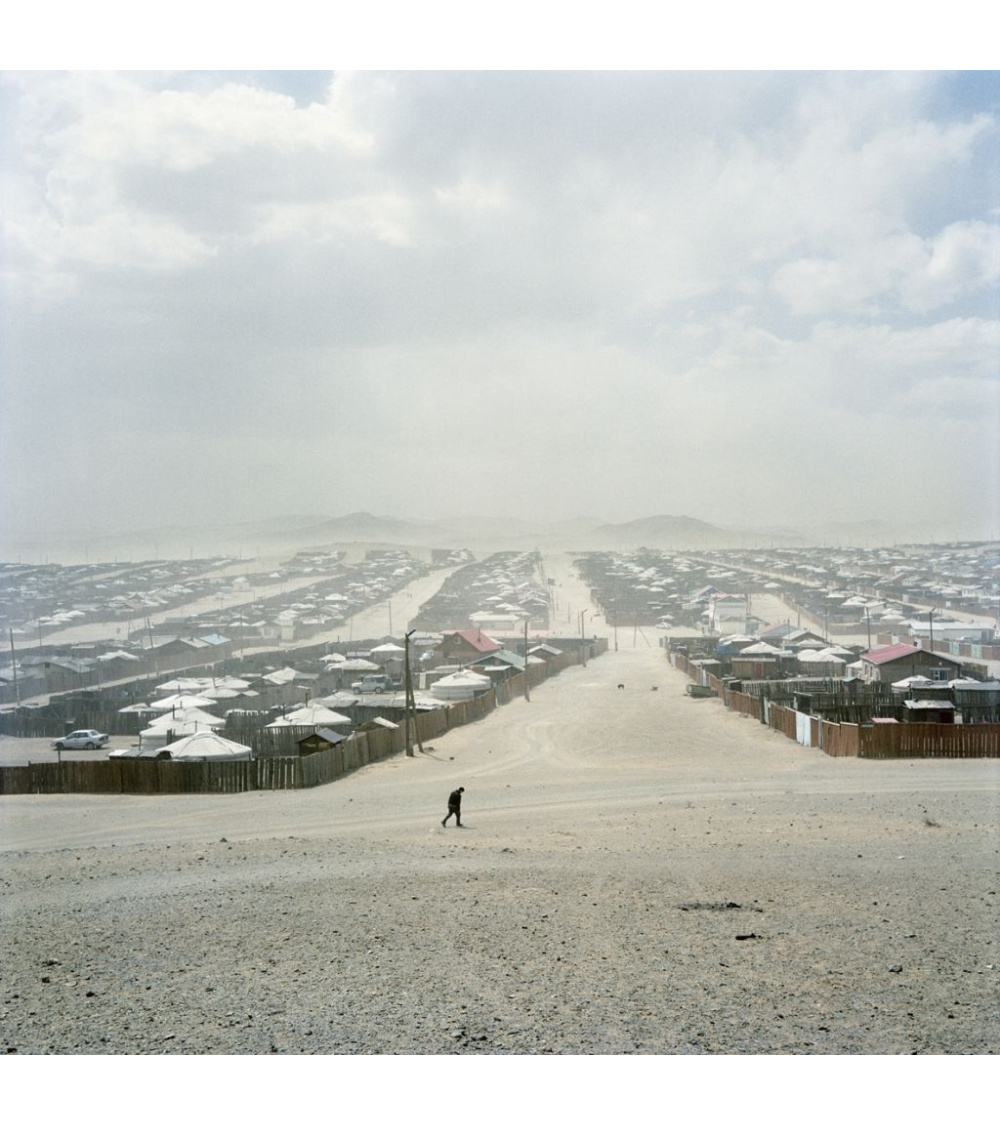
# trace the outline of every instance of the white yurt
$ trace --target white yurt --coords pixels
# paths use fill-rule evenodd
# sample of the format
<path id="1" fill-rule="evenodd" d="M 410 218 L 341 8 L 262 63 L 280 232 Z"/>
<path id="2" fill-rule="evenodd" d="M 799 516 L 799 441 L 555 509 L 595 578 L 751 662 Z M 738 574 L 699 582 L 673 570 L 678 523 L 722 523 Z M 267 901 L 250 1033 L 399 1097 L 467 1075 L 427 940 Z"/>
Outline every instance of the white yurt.
<path id="1" fill-rule="evenodd" d="M 216 700 L 202 694 L 177 693 L 154 701 L 149 704 L 151 708 L 161 712 L 174 710 L 179 711 L 191 708 L 215 706 Z"/>
<path id="2" fill-rule="evenodd" d="M 349 717 L 342 714 L 320 704 L 310 704 L 289 712 L 283 718 L 267 725 L 272 728 L 291 726 L 299 727 L 336 726 L 352 726 L 352 721 Z"/>
<path id="3" fill-rule="evenodd" d="M 894 682 L 890 685 L 894 693 L 904 693 L 908 692 L 914 688 L 921 688 L 946 685 L 938 685 L 930 678 L 920 675 L 912 675 L 898 681 Z"/>
<path id="4" fill-rule="evenodd" d="M 225 726 L 225 720 L 193 708 L 170 715 L 163 715 L 153 720 L 139 735 L 141 749 L 162 748 L 167 744 L 168 732 L 172 731 L 174 735 L 182 737 Z"/>
<path id="5" fill-rule="evenodd" d="M 158 692 L 195 694 L 212 681 L 201 678 L 193 678 L 189 677 L 171 680 L 157 686 L 155 690 Z"/>
<path id="6" fill-rule="evenodd" d="M 162 754 L 169 754 L 172 761 L 233 761 L 250 760 L 252 756 L 250 747 L 224 738 L 214 732 L 202 730 L 179 739 L 169 745 L 154 746 L 150 745 L 110 752 L 109 757 L 122 758 L 143 758 L 158 757 Z"/>
<path id="7" fill-rule="evenodd" d="M 443 677 L 431 686 L 430 691 L 433 696 L 440 700 L 448 702 L 468 701 L 492 686 L 492 681 L 486 676 L 467 670 L 462 670 Z"/>
<path id="8" fill-rule="evenodd" d="M 379 665 L 371 661 L 360 658 L 354 658 L 337 664 L 334 670 L 340 672 L 377 672 L 381 669 Z"/>
<path id="9" fill-rule="evenodd" d="M 845 668 L 845 660 L 824 650 L 803 649 L 797 652 L 797 659 L 800 671 L 805 675 L 815 677 L 819 676 L 832 678 L 842 676 Z"/>

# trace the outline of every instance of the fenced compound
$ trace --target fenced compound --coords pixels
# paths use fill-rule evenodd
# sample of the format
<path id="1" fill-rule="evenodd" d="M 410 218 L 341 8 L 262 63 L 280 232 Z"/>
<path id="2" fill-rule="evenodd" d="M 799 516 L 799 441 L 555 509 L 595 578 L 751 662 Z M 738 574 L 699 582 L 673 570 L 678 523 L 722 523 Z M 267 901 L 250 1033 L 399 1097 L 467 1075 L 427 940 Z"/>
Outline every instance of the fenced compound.
<path id="1" fill-rule="evenodd" d="M 0 767 L 0 793 L 7 795 L 75 793 L 106 794 L 139 794 L 236 793 L 259 789 L 281 789 L 302 787 L 299 780 L 300 768 L 306 760 L 285 758 L 229 762 L 177 762 L 142 759 L 112 759 L 97 761 L 72 761 L 37 763 L 22 767 Z"/>
<path id="2" fill-rule="evenodd" d="M 250 729 L 237 722 L 231 733 L 228 724 L 224 735 L 233 739 L 238 729 L 244 734 L 236 740 L 250 746 L 255 756 L 249 761 L 219 762 L 179 762 L 150 759 L 117 759 L 39 763 L 21 767 L 0 767 L 0 795 L 77 793 L 100 794 L 220 794 L 264 790 L 309 788 L 331 782 L 346 773 L 399 753 L 406 747 L 406 727 L 397 715 L 398 727 L 359 731 L 329 749 L 299 757 L 297 741 L 313 728 Z M 411 718 L 411 745 L 428 744 L 451 728 L 481 720 L 496 708 L 524 695 L 525 673 L 518 673 L 473 699 L 418 714 Z M 545 665 L 528 666 L 528 690 L 580 660 L 577 654 L 566 653 Z M 595 642 L 594 655 L 606 651 L 606 643 Z"/>
<path id="3" fill-rule="evenodd" d="M 790 695 L 812 694 L 802 690 L 807 681 L 797 684 L 798 691 L 790 692 L 773 681 L 745 686 L 756 690 L 734 690 L 728 681 L 717 678 L 681 653 L 670 653 L 671 662 L 695 681 L 715 688 L 718 697 L 728 709 L 757 719 L 787 738 L 835 757 L 856 757 L 872 759 L 901 758 L 969 758 L 1000 757 L 1000 723 L 939 724 L 935 723 L 887 723 L 832 722 L 823 717 L 796 710 L 785 702 Z M 904 708 L 894 708 L 886 690 L 879 687 L 859 707 L 868 717 L 878 712 L 893 717 Z M 826 703 L 832 693 L 821 692 Z"/>
<path id="4" fill-rule="evenodd" d="M 69 729 L 96 729 L 114 736 L 135 736 L 149 723 L 149 716 L 132 713 L 121 714 L 118 709 L 105 707 L 73 708 L 61 707 L 57 701 L 44 707 L 36 708 L 25 708 L 0 714 L 0 734 L 21 738 L 44 738 L 55 739 L 67 733 Z"/>

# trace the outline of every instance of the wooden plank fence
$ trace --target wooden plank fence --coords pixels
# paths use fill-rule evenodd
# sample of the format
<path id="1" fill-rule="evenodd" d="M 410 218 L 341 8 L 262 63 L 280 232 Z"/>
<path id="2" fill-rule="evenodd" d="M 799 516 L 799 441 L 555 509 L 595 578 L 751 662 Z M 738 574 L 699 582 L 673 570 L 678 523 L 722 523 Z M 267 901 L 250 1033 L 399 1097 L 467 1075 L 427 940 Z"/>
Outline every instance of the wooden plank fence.
<path id="1" fill-rule="evenodd" d="M 397 729 L 358 731 L 331 749 L 298 757 L 297 739 L 310 732 L 311 728 L 280 728 L 272 731 L 254 724 L 245 716 L 232 716 L 224 734 L 251 747 L 255 755 L 250 761 L 190 763 L 150 759 L 117 759 L 36 763 L 21 767 L 0 767 L 0 795 L 78 793 L 101 794 L 133 794 L 236 793 L 261 790 L 308 788 L 331 782 L 344 774 L 404 750 L 407 732 L 401 718 Z M 419 740 L 426 745 L 450 729 L 483 719 L 498 707 L 524 695 L 525 673 L 518 673 L 473 699 L 416 715 L 411 724 L 412 745 L 416 749 Z M 544 665 L 530 665 L 527 670 L 529 689 L 567 667 L 581 662 L 578 653 L 566 653 Z M 606 643 L 594 645 L 596 653 L 606 652 Z"/>
<path id="2" fill-rule="evenodd" d="M 768 724 L 770 728 L 777 731 L 791 740 L 796 740 L 797 734 L 796 712 L 791 708 L 772 703 L 768 706 Z"/>
<path id="3" fill-rule="evenodd" d="M 858 756 L 866 758 L 977 758 L 1000 756 L 1000 724 L 951 724 L 908 723 L 904 724 L 882 724 L 869 728 L 862 728 Z"/>
<path id="4" fill-rule="evenodd" d="M 819 739 L 817 744 L 828 756 L 841 757 L 855 757 L 859 756 L 861 734 L 862 728 L 858 724 L 836 723 L 820 719 L 819 726 Z"/>
<path id="5" fill-rule="evenodd" d="M 762 699 L 739 692 L 726 691 L 724 701 L 729 709 L 741 714 L 747 715 L 762 722 L 763 710 Z"/>
<path id="6" fill-rule="evenodd" d="M 905 723 L 864 725 L 846 722 L 832 722 L 815 715 L 809 715 L 809 743 L 833 757 L 859 757 L 871 759 L 902 758 L 971 758 L 1000 757 L 1000 723 L 939 724 L 929 723 Z M 769 698 L 769 691 L 750 684 L 751 691 L 733 691 L 726 682 L 708 673 L 706 678 L 728 709 L 754 717 L 792 741 L 797 741 L 798 713 L 792 708 Z M 699 683 L 702 670 L 681 653 L 669 653 L 671 664 Z M 883 692 L 873 692 L 867 703 L 871 711 L 892 713 L 894 709 L 881 698 Z"/>

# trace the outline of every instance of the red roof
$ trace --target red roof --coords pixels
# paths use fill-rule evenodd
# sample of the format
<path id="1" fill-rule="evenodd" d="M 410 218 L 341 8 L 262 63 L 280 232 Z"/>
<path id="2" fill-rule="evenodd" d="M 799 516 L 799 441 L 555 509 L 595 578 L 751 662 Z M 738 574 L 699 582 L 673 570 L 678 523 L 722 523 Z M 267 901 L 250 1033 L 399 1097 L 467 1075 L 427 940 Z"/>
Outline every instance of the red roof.
<path id="1" fill-rule="evenodd" d="M 862 659 L 872 664 L 879 665 L 891 662 L 901 658 L 915 655 L 923 651 L 920 647 L 902 643 L 872 650 L 862 655 Z"/>
<path id="2" fill-rule="evenodd" d="M 478 629 L 458 630 L 444 634 L 448 636 L 456 636 L 461 638 L 478 652 L 485 654 L 500 650 L 503 646 L 489 638 Z"/>
<path id="3" fill-rule="evenodd" d="M 931 652 L 918 646 L 901 643 L 880 649 L 872 650 L 862 655 L 863 660 L 875 665 L 881 665 L 919 654 L 961 666 L 962 662 L 956 658 L 940 652 Z"/>

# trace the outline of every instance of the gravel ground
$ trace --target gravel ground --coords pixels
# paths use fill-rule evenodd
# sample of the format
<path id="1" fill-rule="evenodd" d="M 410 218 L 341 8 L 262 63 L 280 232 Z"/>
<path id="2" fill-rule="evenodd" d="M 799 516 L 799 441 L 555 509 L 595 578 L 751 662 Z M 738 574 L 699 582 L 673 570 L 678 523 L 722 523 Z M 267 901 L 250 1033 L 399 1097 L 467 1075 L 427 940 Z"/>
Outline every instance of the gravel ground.
<path id="1" fill-rule="evenodd" d="M 567 672 L 477 724 L 448 733 L 425 754 L 378 763 L 319 790 L 217 797 L 0 797 L 0 1049 L 18 1054 L 800 1055 L 995 1054 L 1000 1041 L 997 906 L 999 761 L 872 762 L 830 759 L 726 711 L 715 701 L 689 700 L 661 650 L 640 648 L 610 654 Z M 441 828 L 445 797 L 458 783 L 466 786 L 464 828 Z"/>

